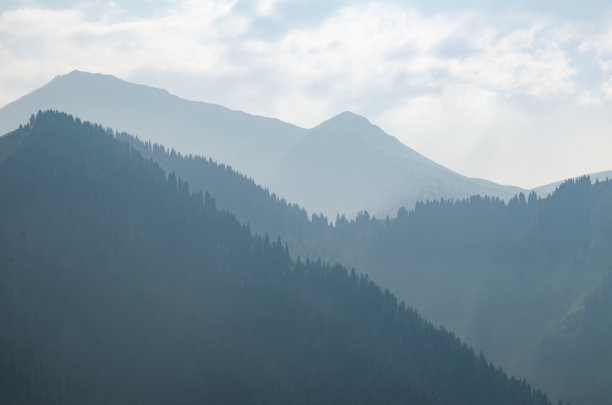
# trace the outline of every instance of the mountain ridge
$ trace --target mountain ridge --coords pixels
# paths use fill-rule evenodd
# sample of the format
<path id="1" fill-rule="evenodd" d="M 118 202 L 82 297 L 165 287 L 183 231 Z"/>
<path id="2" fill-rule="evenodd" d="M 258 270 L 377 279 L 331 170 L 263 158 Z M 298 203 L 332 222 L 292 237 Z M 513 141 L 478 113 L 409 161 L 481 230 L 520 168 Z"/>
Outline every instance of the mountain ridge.
<path id="1" fill-rule="evenodd" d="M 578 179 L 584 176 L 589 176 L 592 181 L 604 181 L 612 177 L 612 170 L 610 171 L 605 171 L 583 174 L 578 176 L 574 176 L 570 178 L 561 180 L 533 188 L 533 189 L 539 196 L 544 197 L 549 194 L 553 193 L 559 186 L 568 180 L 573 179 Z"/>
<path id="2" fill-rule="evenodd" d="M 405 206 L 411 208 L 416 202 L 444 198 L 462 199 L 474 194 L 491 195 L 508 200 L 516 194 L 527 191 L 518 187 L 504 186 L 478 179 L 472 179 L 457 173 L 427 158 L 385 132 L 366 118 L 350 112 L 343 112 L 310 129 L 306 134 L 288 153 L 266 179 L 266 185 L 290 201 L 298 203 L 313 212 L 321 212 L 331 218 L 344 214 L 348 217 L 355 217 L 359 211 L 366 210 L 380 216 L 394 216 L 398 208 Z"/>
<path id="3" fill-rule="evenodd" d="M 274 118 L 263 117 L 229 109 L 217 104 L 186 100 L 170 93 L 166 90 L 122 80 L 114 76 L 75 70 L 68 74 L 57 76 L 48 83 L 0 109 L 0 132 L 4 133 L 27 121 L 32 113 L 48 109 L 63 111 L 107 127 L 119 128 L 153 142 L 171 144 L 175 149 L 184 153 L 202 153 L 231 165 L 238 170 L 256 178 L 264 175 L 283 152 L 300 139 L 306 130 Z M 167 138 L 168 134 L 172 134 L 172 139 Z"/>
<path id="4" fill-rule="evenodd" d="M 161 168 L 101 127 L 55 112 L 38 113 L 27 125 L 0 139 L 0 152 L 8 156 L 0 164 L 0 289 L 0 324 L 0 375 L 12 378 L 0 380 L 0 397 L 10 403 L 64 404 L 271 403 L 380 403 L 459 404 L 494 403 L 549 405 L 547 397 L 524 382 L 507 376 L 449 332 L 434 327 L 363 275 L 313 261 L 292 261 L 281 241 L 270 242 L 267 237 L 255 237 L 228 212 L 219 212 L 213 199 L 201 192 L 192 193 L 188 184 L 173 174 L 166 175 Z"/>
<path id="5" fill-rule="evenodd" d="M 65 75 L 58 75 L 50 82 L 0 109 L 0 132 L 6 132 L 27 121 L 30 116 L 40 110 L 51 109 L 67 112 L 84 119 L 134 134 L 144 140 L 170 146 L 181 153 L 203 155 L 230 166 L 290 201 L 301 205 L 312 213 L 321 211 L 332 218 L 338 213 L 353 216 L 360 210 L 366 209 L 379 214 L 393 215 L 397 205 L 413 205 L 418 199 L 433 199 L 450 196 L 460 198 L 477 191 L 494 193 L 505 198 L 513 195 L 516 189 L 503 186 L 492 188 L 483 187 L 422 156 L 372 124 L 365 118 L 349 112 L 341 113 L 308 130 L 273 118 L 263 117 L 229 109 L 216 104 L 185 100 L 165 90 L 125 81 L 111 75 L 95 74 L 75 70 Z M 373 176 L 364 169 L 354 173 L 347 173 L 345 168 L 327 165 L 338 186 L 351 181 L 347 176 L 371 179 L 366 183 L 352 185 L 350 194 L 337 193 L 335 204 L 324 201 L 325 187 L 321 190 L 311 189 L 311 194 L 322 200 L 309 203 L 300 200 L 292 185 L 287 185 L 291 180 L 284 177 L 284 170 L 294 171 L 303 169 L 289 167 L 288 155 L 300 153 L 295 146 L 320 131 L 332 132 L 336 139 L 343 137 L 347 143 L 361 142 L 365 160 L 370 147 L 378 157 L 378 161 L 368 158 L 369 164 L 377 174 Z M 414 186 L 411 182 L 404 192 L 392 188 L 406 186 L 397 180 L 394 185 L 386 181 L 388 165 L 386 161 L 401 158 L 416 160 L 435 171 L 454 178 L 455 189 L 441 193 L 434 188 L 445 187 L 445 181 L 434 187 L 415 186 L 422 191 L 416 196 L 411 190 Z M 324 157 L 314 154 L 305 165 L 315 168 Z M 423 174 L 417 181 L 428 182 L 427 170 L 422 170 Z M 464 185 L 469 188 L 469 192 L 456 193 Z M 341 152 L 346 145 L 338 144 L 337 149 Z M 380 184 L 386 184 L 386 189 L 379 188 Z M 375 193 L 386 193 L 374 198 Z M 327 172 L 319 178 L 325 180 Z"/>
<path id="6" fill-rule="evenodd" d="M 610 182 L 591 183 L 587 178 L 563 182 L 552 196 L 541 199 L 534 193 L 513 198 L 507 204 L 497 199 L 474 197 L 460 201 L 445 200 L 418 204 L 414 210 L 401 209 L 398 219 L 376 220 L 364 211 L 353 222 L 340 217 L 333 226 L 324 218 L 314 215 L 310 221 L 307 213 L 298 206 L 288 204 L 232 170 L 205 159 L 179 156 L 160 147 L 148 145 L 128 136 L 121 136 L 147 157 L 157 161 L 166 170 L 187 179 L 195 190 L 209 190 L 218 200 L 219 206 L 234 212 L 243 223 L 250 223 L 252 231 L 287 241 L 292 256 L 319 258 L 328 263 L 339 263 L 367 274 L 415 307 L 429 319 L 453 331 L 517 377 L 544 384 L 554 394 L 569 400 L 569 389 L 559 390 L 559 384 L 551 384 L 551 368 L 544 364 L 531 368 L 535 341 L 545 336 L 547 329 L 574 307 L 580 298 L 600 282 L 600 277 L 611 262 L 605 246 L 609 244 L 609 200 L 606 195 Z M 586 392 L 573 386 L 572 398 Z M 591 395 L 604 395 L 600 388 Z M 571 401 L 577 405 L 585 402 Z"/>
<path id="7" fill-rule="evenodd" d="M 244 174 L 288 201 L 299 204 L 311 213 L 324 213 L 329 219 L 341 214 L 352 218 L 363 209 L 380 216 L 394 216 L 401 206 L 413 207 L 417 201 L 466 198 L 474 194 L 489 195 L 508 200 L 518 193 L 528 191 L 519 187 L 501 185 L 487 180 L 466 177 L 426 158 L 370 122 L 367 118 L 345 111 L 308 130 L 274 118 L 253 115 L 216 104 L 185 100 L 162 89 L 128 82 L 109 75 L 75 70 L 67 74 L 55 76 L 50 82 L 6 105 L 0 109 L 0 132 L 6 132 L 27 121 L 30 115 L 45 109 L 64 111 L 107 127 L 118 128 L 138 136 L 143 140 L 168 146 L 182 153 L 207 156 Z M 346 156 L 353 147 L 359 150 L 360 156 Z M 317 137 L 322 131 L 334 136 Z M 313 138 L 322 144 L 312 146 Z M 327 147 L 333 147 L 336 153 L 330 153 Z"/>

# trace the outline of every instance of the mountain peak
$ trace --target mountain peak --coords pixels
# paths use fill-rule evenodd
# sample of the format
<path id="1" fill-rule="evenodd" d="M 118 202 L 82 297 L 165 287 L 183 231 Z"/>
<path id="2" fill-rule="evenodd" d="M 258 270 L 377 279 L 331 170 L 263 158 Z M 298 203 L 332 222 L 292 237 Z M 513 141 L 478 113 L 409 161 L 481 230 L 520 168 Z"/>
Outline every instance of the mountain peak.
<path id="1" fill-rule="evenodd" d="M 93 74 L 93 73 L 83 71 L 76 69 L 73 70 L 64 76 L 76 75 Z"/>
<path id="2" fill-rule="evenodd" d="M 108 80 L 119 82 L 123 82 L 124 81 L 114 76 L 100 73 L 95 73 L 83 71 L 75 69 L 70 72 L 69 73 L 55 76 L 52 81 L 65 80 L 71 80 L 69 81 L 78 80 L 89 80 L 93 81 L 97 79 Z"/>
<path id="3" fill-rule="evenodd" d="M 354 120 L 363 120 L 368 121 L 366 117 L 361 116 L 350 111 L 345 111 L 341 113 L 332 118 L 333 119 Z"/>
<path id="4" fill-rule="evenodd" d="M 77 77 L 93 75 L 93 73 L 86 72 L 75 69 L 68 73 L 64 74 L 59 74 L 55 76 L 53 80 L 57 80 L 60 79 Z"/>
<path id="5" fill-rule="evenodd" d="M 312 129 L 313 131 L 326 133 L 330 132 L 337 136 L 340 134 L 370 133 L 373 128 L 379 128 L 374 125 L 366 118 L 348 111 L 345 111 L 323 122 Z"/>
<path id="6" fill-rule="evenodd" d="M 345 111 L 325 121 L 321 124 L 319 126 L 327 125 L 331 124 L 352 125 L 372 125 L 368 119 L 362 116 L 356 114 L 349 111 Z"/>
<path id="7" fill-rule="evenodd" d="M 129 82 L 123 80 L 113 75 L 83 71 L 76 69 L 66 74 L 58 75 L 48 84 L 55 86 L 59 86 L 60 91 L 64 92 L 73 90 L 80 91 L 84 89 L 99 96 L 102 93 L 119 97 L 127 97 L 131 95 L 138 94 L 142 97 L 151 98 L 157 96 L 165 97 L 171 94 L 167 90 Z M 145 95 L 141 92 L 147 92 Z M 150 92 L 156 93 L 155 95 Z"/>

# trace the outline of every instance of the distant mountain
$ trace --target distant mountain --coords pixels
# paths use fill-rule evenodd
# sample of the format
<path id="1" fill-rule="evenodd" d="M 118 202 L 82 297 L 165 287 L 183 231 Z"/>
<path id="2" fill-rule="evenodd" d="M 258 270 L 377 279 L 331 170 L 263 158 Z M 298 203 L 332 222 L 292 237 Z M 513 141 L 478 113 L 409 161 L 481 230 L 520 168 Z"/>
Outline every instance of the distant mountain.
<path id="1" fill-rule="evenodd" d="M 323 213 L 334 218 L 338 213 L 353 217 L 362 209 L 378 215 L 395 215 L 399 206 L 413 207 L 416 202 L 444 198 L 460 199 L 476 194 L 496 196 L 507 200 L 524 189 L 503 186 L 477 179 L 471 179 L 460 175 L 424 157 L 384 132 L 364 118 L 347 111 L 311 129 L 293 148 L 272 173 L 267 182 L 271 188 L 291 201 L 295 201 L 311 210 Z"/>
<path id="2" fill-rule="evenodd" d="M 327 266 L 311 261 L 292 262 L 283 244 L 254 236 L 230 214 L 219 212 L 210 196 L 189 192 L 189 184 L 169 174 L 100 127 L 74 120 L 65 114 L 43 112 L 18 130 L 0 138 L 0 389 L 0 402 L 26 404 L 202 404 L 286 403 L 303 404 L 550 404 L 546 397 L 523 381 L 509 378 L 451 334 L 434 327 L 366 278 L 339 266 Z"/>
<path id="3" fill-rule="evenodd" d="M 40 110 L 53 109 L 66 112 L 104 126 L 121 129 L 139 136 L 143 139 L 169 145 L 181 152 L 203 154 L 230 165 L 239 171 L 260 180 L 282 159 L 291 147 L 303 137 L 305 130 L 296 126 L 275 119 L 256 116 L 232 110 L 218 105 L 184 100 L 163 90 L 126 82 L 112 76 L 75 71 L 68 74 L 55 77 L 51 82 L 0 109 L 0 133 L 5 133 L 26 122 L 30 116 Z"/>
<path id="4" fill-rule="evenodd" d="M 166 145 L 185 154 L 195 154 L 210 157 L 254 179 L 291 203 L 297 203 L 312 213 L 323 213 L 334 220 L 338 213 L 353 217 L 362 209 L 378 215 L 395 215 L 400 206 L 413 207 L 415 202 L 443 198 L 463 198 L 474 194 L 491 195 L 506 199 L 523 190 L 459 175 L 431 161 L 404 145 L 363 118 L 350 113 L 344 113 L 308 130 L 274 119 L 255 116 L 211 104 L 183 100 L 162 90 L 126 82 L 111 76 L 76 71 L 63 76 L 58 76 L 46 85 L 0 109 L 0 133 L 8 131 L 27 121 L 31 114 L 43 109 L 57 109 L 106 126 L 127 131 L 145 140 Z"/>
<path id="5" fill-rule="evenodd" d="M 548 194 L 552 194 L 555 190 L 555 189 L 569 179 L 565 179 L 560 181 L 540 186 L 533 189 L 538 195 L 545 198 Z M 605 171 L 589 174 L 584 174 L 589 177 L 593 182 L 598 181 L 604 181 L 612 178 L 612 171 Z M 574 178 L 578 178 L 582 176 L 577 176 Z"/>

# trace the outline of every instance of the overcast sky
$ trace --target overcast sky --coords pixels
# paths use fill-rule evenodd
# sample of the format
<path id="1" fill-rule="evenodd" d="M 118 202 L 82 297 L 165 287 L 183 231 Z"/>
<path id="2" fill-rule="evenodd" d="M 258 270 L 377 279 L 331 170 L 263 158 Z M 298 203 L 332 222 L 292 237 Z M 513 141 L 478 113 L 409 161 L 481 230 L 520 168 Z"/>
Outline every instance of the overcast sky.
<path id="1" fill-rule="evenodd" d="M 460 173 L 501 183 L 530 187 L 589 172 L 612 170 L 612 7 L 601 1 L 515 1 L 511 7 L 500 1 L 341 1 L 271 0 L 251 1 L 135 0 L 125 1 L 85 0 L 2 0 L 0 7 L 0 106 L 5 104 L 74 69 L 115 75 L 125 80 L 160 87 L 187 99 L 216 103 L 255 114 L 275 117 L 308 128 L 346 109 L 362 115 L 420 153 Z"/>

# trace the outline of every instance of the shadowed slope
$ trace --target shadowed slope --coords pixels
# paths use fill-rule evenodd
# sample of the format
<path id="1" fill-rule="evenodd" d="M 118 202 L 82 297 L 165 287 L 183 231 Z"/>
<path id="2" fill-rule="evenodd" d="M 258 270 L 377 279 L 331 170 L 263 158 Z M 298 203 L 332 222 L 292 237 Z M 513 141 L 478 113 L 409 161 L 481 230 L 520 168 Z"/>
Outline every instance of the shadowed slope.
<path id="1" fill-rule="evenodd" d="M 187 184 L 162 170 L 97 126 L 76 121 L 61 113 L 40 113 L 30 124 L 0 140 L 0 150 L 11 144 L 0 164 L 0 363 L 0 372 L 19 379 L 18 390 L 0 380 L 0 397 L 4 402 L 40 403 L 40 390 L 44 391 L 42 403 L 79 403 L 102 404 L 290 403 L 549 404 L 545 397 L 522 382 L 510 379 L 447 332 L 436 329 L 365 278 L 340 268 L 311 263 L 293 263 L 280 242 L 269 243 L 267 238 L 255 238 L 229 214 L 218 212 L 212 199 L 189 193 Z M 23 358 L 32 358 L 36 366 L 28 367 Z"/>

